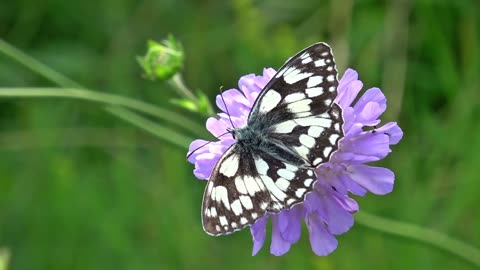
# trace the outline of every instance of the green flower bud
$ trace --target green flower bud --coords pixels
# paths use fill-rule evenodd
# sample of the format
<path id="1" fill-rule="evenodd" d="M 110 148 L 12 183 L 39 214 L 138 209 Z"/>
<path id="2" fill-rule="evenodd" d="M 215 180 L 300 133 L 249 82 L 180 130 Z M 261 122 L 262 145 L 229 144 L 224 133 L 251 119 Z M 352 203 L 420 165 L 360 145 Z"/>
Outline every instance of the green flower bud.
<path id="1" fill-rule="evenodd" d="M 169 79 L 175 75 L 183 67 L 184 57 L 183 49 L 180 43 L 176 41 L 172 34 L 160 44 L 154 41 L 148 41 L 148 51 L 144 57 L 137 57 L 138 62 L 143 69 L 146 77 L 152 80 L 157 79 L 164 81 Z"/>

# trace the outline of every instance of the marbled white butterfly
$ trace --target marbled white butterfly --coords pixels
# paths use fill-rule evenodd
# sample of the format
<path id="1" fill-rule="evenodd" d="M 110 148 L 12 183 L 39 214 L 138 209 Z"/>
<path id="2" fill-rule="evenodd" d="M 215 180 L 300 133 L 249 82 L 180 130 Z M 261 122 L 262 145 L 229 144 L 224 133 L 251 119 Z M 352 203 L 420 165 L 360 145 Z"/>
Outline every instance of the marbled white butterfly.
<path id="1" fill-rule="evenodd" d="M 316 181 L 315 168 L 328 161 L 333 152 L 337 150 L 339 141 L 343 136 L 343 122 L 341 109 L 334 101 L 337 95 L 337 72 L 331 48 L 326 43 L 317 43 L 299 52 L 286 63 L 266 85 L 255 102 L 248 118 L 247 126 L 229 131 L 237 141 L 223 155 L 217 163 L 209 180 L 204 194 L 202 208 L 202 221 L 204 230 L 210 235 L 219 235 L 232 233 L 252 224 L 267 213 L 277 213 L 304 201 L 306 194 L 311 192 Z"/>

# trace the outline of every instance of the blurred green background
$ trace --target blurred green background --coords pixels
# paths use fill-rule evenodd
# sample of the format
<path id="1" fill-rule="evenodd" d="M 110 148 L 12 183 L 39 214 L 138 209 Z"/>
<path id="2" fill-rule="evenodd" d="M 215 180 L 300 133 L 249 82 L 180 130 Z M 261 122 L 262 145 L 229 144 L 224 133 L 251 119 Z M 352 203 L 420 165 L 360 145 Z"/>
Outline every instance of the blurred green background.
<path id="1" fill-rule="evenodd" d="M 314 42 L 327 41 L 333 46 L 341 73 L 348 67 L 356 68 L 366 88 L 377 86 L 382 88 L 390 102 L 383 120 L 398 121 L 405 132 L 404 138 L 387 159 L 379 164 L 390 168 L 397 174 L 394 193 L 383 197 L 370 195 L 357 199 L 362 209 L 380 216 L 416 224 L 442 232 L 478 247 L 480 242 L 480 178 L 478 169 L 480 159 L 480 2 L 463 0 L 377 1 L 373 0 L 295 1 L 213 0 L 209 1 L 129 0 L 68 1 L 60 0 L 0 0 L 0 37 L 23 51 L 93 90 L 135 97 L 186 115 L 203 124 L 205 118 L 184 111 L 169 103 L 169 98 L 177 97 L 168 84 L 144 80 L 134 56 L 144 54 L 147 39 L 161 40 L 171 32 L 183 43 L 186 53 L 184 79 L 191 88 L 204 90 L 212 101 L 221 85 L 226 89 L 236 87 L 238 78 L 246 73 L 260 73 L 263 67 L 278 67 L 291 55 Z M 316 257 L 311 250 L 306 232 L 286 256 L 280 257 L 269 255 L 269 240 L 259 255 L 251 258 L 251 236 L 247 230 L 225 237 L 210 237 L 203 232 L 200 219 L 200 206 L 205 183 L 194 178 L 191 165 L 185 161 L 185 151 L 106 113 L 100 105 L 76 100 L 52 99 L 0 99 L 0 247 L 10 251 L 10 269 L 364 269 L 477 269 L 473 265 L 428 245 L 382 233 L 357 224 L 347 234 L 340 236 L 338 249 L 328 257 Z M 56 86 L 0 53 L 0 87 Z"/>

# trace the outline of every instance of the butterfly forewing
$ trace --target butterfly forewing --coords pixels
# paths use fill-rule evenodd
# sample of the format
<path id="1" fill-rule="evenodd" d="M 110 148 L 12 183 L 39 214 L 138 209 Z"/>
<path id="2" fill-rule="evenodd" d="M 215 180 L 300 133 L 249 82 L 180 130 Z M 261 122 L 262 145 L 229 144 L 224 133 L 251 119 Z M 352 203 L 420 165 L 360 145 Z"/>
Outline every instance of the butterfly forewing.
<path id="1" fill-rule="evenodd" d="M 267 213 L 277 213 L 304 201 L 306 195 L 313 190 L 313 186 L 317 178 L 314 172 L 315 167 L 328 161 L 333 152 L 337 150 L 339 141 L 343 136 L 343 122 L 341 108 L 333 102 L 337 95 L 337 71 L 330 47 L 323 43 L 317 43 L 303 50 L 294 56 L 284 65 L 264 88 L 257 99 L 249 115 L 247 127 L 232 131 L 238 133 L 237 142 L 228 149 L 217 163 L 210 178 L 204 195 L 202 209 L 202 219 L 205 232 L 214 235 L 229 234 L 252 224 Z"/>

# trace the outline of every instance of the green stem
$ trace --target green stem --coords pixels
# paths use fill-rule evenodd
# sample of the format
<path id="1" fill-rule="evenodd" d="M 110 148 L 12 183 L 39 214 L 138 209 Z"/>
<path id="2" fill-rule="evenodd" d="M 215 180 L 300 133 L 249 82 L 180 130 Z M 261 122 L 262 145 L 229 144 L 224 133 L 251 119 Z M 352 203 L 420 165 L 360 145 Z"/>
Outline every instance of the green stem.
<path id="1" fill-rule="evenodd" d="M 182 76 L 178 73 L 177 72 L 169 81 L 169 83 L 178 90 L 180 94 L 196 103 L 198 103 L 198 98 L 192 93 L 190 89 L 187 88 L 183 81 Z"/>
<path id="2" fill-rule="evenodd" d="M 5 40 L 0 39 L 0 52 L 28 68 L 32 71 L 44 77 L 58 85 L 63 87 L 67 87 L 84 88 L 83 86 L 60 73 L 50 68 L 44 64 L 24 53 L 13 46 L 4 41 Z"/>
<path id="3" fill-rule="evenodd" d="M 113 106 L 106 109 L 111 113 L 144 130 L 148 131 L 162 139 L 175 145 L 181 148 L 188 148 L 188 146 L 193 139 L 189 138 L 174 131 L 170 129 L 163 127 L 136 114 L 132 112 L 121 107 L 113 107 Z"/>
<path id="4" fill-rule="evenodd" d="M 402 222 L 387 219 L 368 214 L 363 211 L 355 216 L 357 223 L 369 228 L 380 231 L 385 233 L 408 238 L 414 240 L 425 243 L 448 252 L 473 264 L 480 267 L 480 250 L 461 241 L 453 239 L 446 235 L 430 229 L 423 228 L 419 226 Z"/>
<path id="5" fill-rule="evenodd" d="M 204 128 L 193 121 L 187 118 L 172 112 L 138 100 L 128 98 L 121 96 L 82 89 L 72 88 L 0 88 L 0 97 L 13 97 L 18 98 L 22 97 L 26 98 L 37 97 L 55 97 L 80 99 L 114 105 L 121 106 L 141 112 L 152 115 L 176 124 L 186 130 L 190 131 L 194 134 L 201 134 L 198 132 L 204 130 Z"/>

